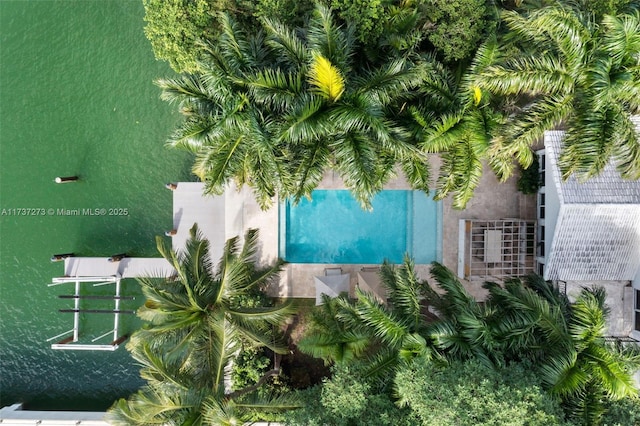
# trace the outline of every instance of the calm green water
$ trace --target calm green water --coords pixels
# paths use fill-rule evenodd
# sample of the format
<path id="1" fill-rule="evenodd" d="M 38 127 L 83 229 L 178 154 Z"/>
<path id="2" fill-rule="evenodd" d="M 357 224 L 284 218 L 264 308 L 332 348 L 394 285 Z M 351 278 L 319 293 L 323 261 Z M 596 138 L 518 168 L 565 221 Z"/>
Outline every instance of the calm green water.
<path id="1" fill-rule="evenodd" d="M 165 182 L 189 178 L 189 158 L 164 148 L 164 141 L 179 118 L 171 106 L 159 100 L 159 91 L 151 82 L 157 77 L 172 74 L 168 66 L 155 61 L 143 33 L 143 8 L 140 0 L 100 1 L 0 1 L 0 209 L 35 208 L 47 209 L 128 208 L 128 216 L 14 216 L 7 210 L 0 220 L 0 407 L 18 401 L 31 402 L 31 407 L 68 408 L 106 408 L 116 397 L 124 396 L 139 387 L 138 368 L 123 347 L 114 353 L 53 351 L 44 340 L 72 327 L 72 317 L 57 310 L 72 304 L 55 296 L 73 292 L 71 285 L 48 288 L 46 284 L 63 273 L 63 264 L 48 261 L 53 253 L 73 252 L 81 256 L 106 256 L 121 252 L 139 256 L 155 255 L 154 236 L 171 227 L 171 193 L 162 187 Z M 97 334 L 110 328 L 111 316 L 86 318 L 88 327 Z M 53 184 L 55 176 L 80 175 L 81 182 L 61 185 Z M 126 282 L 124 293 L 139 294 L 135 281 Z M 134 317 L 128 317 L 124 325 L 131 329 L 138 326 Z"/>

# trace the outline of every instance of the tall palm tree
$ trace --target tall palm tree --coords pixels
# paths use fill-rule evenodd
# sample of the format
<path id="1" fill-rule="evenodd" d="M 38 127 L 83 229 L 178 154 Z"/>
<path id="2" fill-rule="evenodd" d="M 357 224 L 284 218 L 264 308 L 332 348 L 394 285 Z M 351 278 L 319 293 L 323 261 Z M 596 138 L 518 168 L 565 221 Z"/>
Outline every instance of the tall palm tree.
<path id="1" fill-rule="evenodd" d="M 246 184 L 252 188 L 262 209 L 269 207 L 277 193 L 288 193 L 291 179 L 287 163 L 288 151 L 278 142 L 275 120 L 279 113 L 264 105 L 258 108 L 251 96 L 246 84 L 248 77 L 260 71 L 264 72 L 276 63 L 275 59 L 269 56 L 269 50 L 264 44 L 263 32 L 257 31 L 248 33 L 228 15 L 222 13 L 219 18 L 221 36 L 204 47 L 204 57 L 200 66 L 201 72 L 197 74 L 187 74 L 171 79 L 159 79 L 155 82 L 162 90 L 162 99 L 178 104 L 185 120 L 173 133 L 168 142 L 170 146 L 191 151 L 197 156 L 192 170 L 205 184 L 206 193 L 221 194 L 229 182 L 234 182 L 239 186 Z"/>
<path id="2" fill-rule="evenodd" d="M 609 312 L 605 305 L 605 292 L 601 289 L 583 289 L 574 303 L 569 303 L 567 296 L 541 278 L 533 276 L 524 280 L 510 279 L 503 286 L 491 282 L 483 284 L 490 294 L 482 307 L 469 296 L 450 270 L 439 264 L 433 264 L 432 275 L 443 291 L 430 300 L 441 318 L 433 324 L 431 335 L 436 347 L 442 350 L 447 358 L 463 359 L 476 358 L 488 365 L 525 360 L 530 361 L 550 391 L 561 398 L 570 417 L 580 424 L 596 424 L 603 411 L 603 401 L 607 399 L 620 399 L 638 394 L 633 384 L 632 374 L 640 368 L 640 358 L 637 351 L 625 350 L 605 342 L 606 318 Z"/>
<path id="3" fill-rule="evenodd" d="M 571 417 L 583 424 L 597 424 L 605 409 L 604 401 L 637 396 L 638 392 L 634 385 L 632 374 L 640 368 L 640 356 L 637 350 L 630 351 L 605 341 L 606 319 L 610 310 L 605 306 L 605 291 L 601 289 L 583 289 L 575 302 L 571 306 L 571 314 L 565 326 L 573 344 L 572 347 L 553 357 L 541 366 L 541 378 L 549 385 L 552 392 L 561 397 Z"/>
<path id="4" fill-rule="evenodd" d="M 482 91 L 474 79 L 491 64 L 497 62 L 499 55 L 498 46 L 496 40 L 489 40 L 478 49 L 472 62 L 463 72 L 454 72 L 434 59 L 430 60 L 430 72 L 420 91 L 424 96 L 421 106 L 412 109 L 413 117 L 417 122 L 421 148 L 428 152 L 440 152 L 443 162 L 437 183 L 436 199 L 442 199 L 453 192 L 453 207 L 463 209 L 471 197 L 480 180 L 483 168 L 483 160 L 487 159 L 489 147 L 496 128 L 503 120 L 488 91 Z"/>
<path id="5" fill-rule="evenodd" d="M 303 352 L 316 358 L 321 358 L 327 363 L 343 363 L 350 362 L 362 356 L 372 343 L 370 335 L 357 329 L 349 328 L 343 318 L 347 315 L 354 315 L 353 302 L 343 296 L 332 298 L 323 294 L 322 299 L 323 303 L 312 311 L 309 320 L 309 327 L 306 331 L 304 336 L 298 343 L 298 349 Z"/>
<path id="6" fill-rule="evenodd" d="M 137 314 L 148 323 L 133 334 L 127 348 L 142 366 L 141 374 L 148 384 L 127 400 L 119 400 L 109 412 L 109 419 L 117 424 L 201 424 L 205 418 L 226 413 L 232 418 L 251 406 L 238 399 L 244 392 L 229 393 L 225 384 L 225 371 L 239 348 L 241 339 L 282 353 L 287 349 L 280 343 L 275 328 L 283 322 L 291 312 L 291 305 L 263 308 L 245 308 L 236 301 L 252 289 L 267 283 L 276 277 L 282 266 L 282 260 L 263 270 L 256 269 L 253 262 L 256 252 L 257 230 L 247 231 L 242 249 L 236 236 L 226 242 L 220 262 L 215 269 L 209 257 L 209 242 L 201 237 L 195 224 L 184 251 L 177 253 L 169 250 L 163 239 L 158 237 L 158 250 L 176 270 L 176 275 L 168 280 L 142 279 L 140 283 L 147 301 Z"/>
<path id="7" fill-rule="evenodd" d="M 438 318 L 429 327 L 429 335 L 435 348 L 442 352 L 447 359 L 464 360 L 474 357 L 489 366 L 502 363 L 502 354 L 500 346 L 495 337 L 492 325 L 488 319 L 492 311 L 475 300 L 467 291 L 451 270 L 434 261 L 431 268 L 431 275 L 434 279 L 440 291 L 430 290 L 428 302 L 436 312 Z"/>
<path id="8" fill-rule="evenodd" d="M 532 159 L 530 146 L 542 137 L 544 131 L 563 125 L 567 131 L 559 163 L 564 179 L 573 174 L 583 180 L 600 173 L 611 158 L 623 178 L 640 179 L 640 134 L 631 117 L 640 112 L 640 69 L 637 62 L 640 52 L 640 16 L 638 12 L 616 16 L 605 16 L 601 22 L 596 23 L 572 10 L 555 7 L 533 11 L 526 17 L 513 12 L 504 12 L 503 19 L 520 49 L 521 54 L 486 69 L 479 78 L 482 87 L 499 95 L 518 96 L 527 102 L 520 112 L 511 117 L 499 136 L 495 138 L 492 153 L 501 159 L 515 156 L 524 167 L 528 166 Z M 501 177 L 505 178 L 511 174 L 513 166 L 509 161 L 495 161 Z"/>
<path id="9" fill-rule="evenodd" d="M 411 259 L 406 258 L 401 268 L 384 263 L 381 269 L 382 284 L 388 289 L 389 305 L 383 305 L 372 295 L 358 291 L 355 303 L 342 298 L 324 312 L 301 343 L 306 352 L 332 362 L 349 362 L 355 359 L 363 360 L 370 375 L 382 378 L 382 386 L 389 384 L 384 379 L 393 378 L 390 372 L 401 363 L 410 361 L 419 356 L 435 362 L 475 359 L 488 366 L 502 367 L 512 361 L 528 361 L 538 373 L 547 389 L 562 399 L 568 415 L 579 424 L 594 424 L 602 413 L 603 401 L 636 395 L 638 390 L 633 387 L 632 373 L 640 368 L 640 352 L 611 345 L 604 338 L 607 309 L 604 304 L 605 294 L 601 289 L 584 289 L 573 304 L 554 286 L 535 276 L 508 280 L 502 285 L 489 282 L 484 284 L 489 297 L 481 304 L 468 293 L 452 271 L 438 263 L 432 264 L 431 273 L 438 290 L 416 277 Z M 427 306 L 436 314 L 430 315 Z M 364 346 L 367 336 L 370 345 Z M 349 352 L 349 356 L 335 356 Z"/>
<path id="10" fill-rule="evenodd" d="M 308 196 L 321 180 L 325 170 L 330 167 L 338 171 L 346 185 L 363 206 L 368 207 L 373 196 L 393 174 L 393 165 L 399 164 L 414 189 L 428 190 L 429 176 L 426 158 L 414 142 L 400 118 L 402 106 L 416 95 L 412 91 L 418 88 L 426 76 L 426 68 L 406 59 L 396 59 L 379 66 L 371 66 L 356 61 L 358 47 L 351 26 L 344 29 L 337 26 L 329 9 L 318 6 L 304 33 L 300 34 L 274 21 L 265 20 L 264 25 L 267 35 L 267 42 L 277 56 L 280 68 L 259 74 L 249 85 L 257 102 L 266 105 L 279 104 L 282 109 L 279 140 L 288 146 L 297 187 L 292 195 L 295 201 Z"/>
<path id="11" fill-rule="evenodd" d="M 208 55 L 201 66 L 202 74 L 182 76 L 176 79 L 157 80 L 165 99 L 179 104 L 187 120 L 174 132 L 169 144 L 191 150 L 197 156 L 193 171 L 206 183 L 207 192 L 220 193 L 230 181 L 251 186 L 263 208 L 268 208 L 276 194 L 282 199 L 292 198 L 296 201 L 309 196 L 328 168 L 335 168 L 354 195 L 364 206 L 369 207 L 371 199 L 394 173 L 394 165 L 399 164 L 414 188 L 428 191 L 428 170 L 426 158 L 399 119 L 404 103 L 416 95 L 411 91 L 418 88 L 425 77 L 425 69 L 406 59 L 397 59 L 372 68 L 354 61 L 358 48 L 350 27 L 345 29 L 337 27 L 329 9 L 319 6 L 303 32 L 296 32 L 280 23 L 267 19 L 263 20 L 263 29 L 248 33 L 225 15 L 221 15 L 222 36 L 207 47 Z"/>

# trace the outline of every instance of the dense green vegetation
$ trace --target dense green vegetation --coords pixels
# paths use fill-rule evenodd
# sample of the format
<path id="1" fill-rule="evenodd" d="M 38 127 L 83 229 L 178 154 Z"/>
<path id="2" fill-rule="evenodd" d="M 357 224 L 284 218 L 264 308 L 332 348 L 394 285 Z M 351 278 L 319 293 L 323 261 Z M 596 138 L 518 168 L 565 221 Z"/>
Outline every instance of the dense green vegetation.
<path id="1" fill-rule="evenodd" d="M 598 174 L 611 158 L 624 178 L 640 180 L 640 137 L 630 118 L 640 112 L 640 7 L 635 0 L 500 1 L 412 0 L 199 0 L 145 1 L 147 32 L 157 58 L 167 60 L 180 75 L 158 80 L 163 99 L 177 104 L 185 118 L 169 139 L 169 145 L 195 153 L 194 171 L 210 193 L 221 193 L 230 182 L 251 187 L 262 208 L 269 208 L 276 198 L 297 200 L 310 196 L 328 169 L 336 171 L 364 208 L 395 173 L 402 173 L 414 189 L 427 190 L 432 186 L 428 155 L 439 154 L 443 162 L 436 181 L 436 198 L 452 197 L 455 208 L 465 208 L 487 164 L 500 179 L 507 179 L 518 165 L 532 173 L 520 188 L 531 191 L 538 176 L 532 149 L 546 130 L 563 126 L 568 131 L 560 165 L 565 177 L 575 174 L 582 180 Z M 142 282 L 148 301 L 140 315 L 151 323 L 132 337 L 129 347 L 149 384 L 127 401 L 118 401 L 109 415 L 117 423 L 229 424 L 289 408 L 304 407 L 284 414 L 286 423 L 294 425 L 442 424 L 583 425 L 634 424 L 640 416 L 631 373 L 640 367 L 640 355 L 629 348 L 608 343 L 604 338 L 607 310 L 602 289 L 584 289 L 573 302 L 539 277 L 508 280 L 504 285 L 485 283 L 489 298 L 481 304 L 468 294 L 452 272 L 436 263 L 431 271 L 436 287 L 417 278 L 411 258 L 399 266 L 384 264 L 379 271 L 389 299 L 385 303 L 358 289 L 356 300 L 327 298 L 312 314 L 297 348 L 332 365 L 331 376 L 307 390 L 278 395 L 278 384 L 265 387 L 266 377 L 280 373 L 263 348 L 282 352 L 274 329 L 290 311 L 250 301 L 247 291 L 277 273 L 280 264 L 257 276 L 250 260 L 256 235 L 250 234 L 241 251 L 236 240 L 228 242 L 218 270 L 204 262 L 207 243 L 194 235 L 188 254 L 181 258 L 158 246 L 180 273 L 176 281 Z M 233 359 L 233 389 L 224 387 L 223 372 Z"/>
<path id="2" fill-rule="evenodd" d="M 202 73 L 159 81 L 164 99 L 179 103 L 186 120 L 171 137 L 171 145 L 188 149 L 196 153 L 194 171 L 205 183 L 209 192 L 220 193 L 230 181 L 252 186 L 262 207 L 269 207 L 276 193 L 281 199 L 308 197 L 320 181 L 325 170 L 332 167 L 339 172 L 348 187 L 365 207 L 393 173 L 393 166 L 398 163 L 416 189 L 428 190 L 428 171 L 424 156 L 395 114 L 403 102 L 409 102 L 425 78 L 426 70 L 411 61 L 399 58 L 380 67 L 364 68 L 355 61 L 356 45 L 349 32 L 338 28 L 328 9 L 318 8 L 309 22 L 307 36 L 303 39 L 277 21 L 263 20 L 264 34 L 247 35 L 231 17 L 223 15 L 219 22 L 224 31 L 217 43 L 210 46 L 207 54 L 210 59 Z"/>
<path id="3" fill-rule="evenodd" d="M 173 146 L 190 150 L 196 154 L 194 172 L 206 183 L 208 192 L 218 193 L 231 181 L 252 186 L 262 207 L 267 209 L 277 195 L 282 199 L 308 197 L 329 168 L 336 170 L 364 207 L 397 171 L 405 175 L 413 188 L 426 191 L 430 185 L 429 154 L 439 153 L 444 161 L 435 185 L 438 199 L 452 194 L 454 207 L 464 208 L 479 181 L 486 162 L 501 180 L 510 177 L 517 163 L 526 169 L 533 160 L 531 146 L 539 143 L 544 131 L 563 125 L 567 128 L 566 146 L 560 162 L 565 178 L 574 173 L 583 180 L 599 173 L 611 158 L 624 178 L 640 179 L 640 138 L 630 118 L 640 111 L 640 72 L 637 65 L 640 48 L 640 14 L 636 1 L 495 2 L 479 0 L 461 2 L 436 0 L 390 1 L 325 0 L 317 2 L 216 0 L 161 2 L 146 1 L 147 32 L 158 58 L 168 59 L 176 70 L 191 73 L 159 81 L 165 99 L 178 104 L 186 119 L 169 141 Z"/>
<path id="4" fill-rule="evenodd" d="M 293 408 L 299 404 L 278 395 L 258 395 L 253 384 L 232 391 L 225 382 L 225 371 L 243 344 L 255 347 L 267 347 L 276 352 L 287 352 L 277 328 L 292 314 L 292 307 L 288 304 L 270 307 L 261 307 L 245 301 L 254 299 L 251 292 L 275 279 L 282 265 L 281 261 L 264 270 L 256 269 L 253 262 L 256 251 L 257 231 L 248 231 L 241 248 L 238 237 L 227 240 L 219 264 L 214 267 L 209 256 L 209 242 L 202 238 L 195 224 L 184 253 L 176 253 L 167 248 L 163 239 L 158 236 L 158 250 L 177 271 L 176 277 L 165 279 L 140 279 L 146 302 L 137 314 L 148 323 L 132 335 L 126 347 L 142 366 L 141 375 L 148 383 L 127 400 L 120 400 L 108 411 L 108 420 L 113 424 L 123 425 L 166 424 L 230 424 L 250 417 L 253 410 L 275 411 Z M 264 380 L 280 371 L 276 368 L 267 372 L 258 380 Z"/>
<path id="5" fill-rule="evenodd" d="M 451 271 L 439 264 L 432 265 L 432 274 L 438 288 L 418 279 L 409 259 L 401 267 L 384 264 L 379 274 L 388 292 L 388 302 L 382 305 L 372 294 L 358 292 L 355 302 L 344 298 L 326 300 L 312 320 L 308 335 L 300 342 L 300 348 L 314 355 L 343 366 L 357 365 L 362 375 L 373 380 L 376 390 L 411 408 L 424 424 L 463 424 L 564 424 L 564 417 L 571 424 L 594 425 L 602 422 L 610 402 L 638 396 L 630 375 L 640 367 L 640 354 L 635 346 L 625 348 L 606 342 L 604 338 L 608 310 L 604 304 L 605 295 L 603 289 L 584 289 L 573 303 L 555 287 L 535 276 L 507 281 L 504 286 L 489 282 L 484 285 L 489 293 L 486 301 L 480 303 L 470 296 Z M 525 417 L 534 423 L 505 423 L 506 406 L 516 411 L 537 407 Z M 508 394 L 520 395 L 519 400 L 531 402 L 521 406 L 507 399 Z M 482 379 L 462 381 L 464 376 L 483 377 L 489 382 L 483 386 Z M 470 394 L 490 396 L 479 396 L 477 402 L 468 399 Z M 310 406 L 308 416 L 319 409 Z M 522 368 L 530 372 L 523 376 Z M 564 416 L 557 408 L 559 403 Z"/>

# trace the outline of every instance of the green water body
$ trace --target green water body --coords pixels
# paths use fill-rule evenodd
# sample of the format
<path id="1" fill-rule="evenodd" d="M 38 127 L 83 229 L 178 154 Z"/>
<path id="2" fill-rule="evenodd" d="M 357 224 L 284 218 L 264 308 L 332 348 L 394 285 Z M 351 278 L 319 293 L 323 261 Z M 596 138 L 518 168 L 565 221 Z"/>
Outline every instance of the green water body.
<path id="1" fill-rule="evenodd" d="M 154 237 L 172 226 L 172 194 L 163 187 L 164 182 L 189 179 L 189 157 L 163 147 L 165 139 L 180 118 L 175 108 L 159 100 L 159 92 L 152 79 L 173 74 L 164 63 L 156 62 L 144 34 L 142 1 L 21 1 L 1 0 L 0 9 L 0 213 L 0 274 L 0 407 L 22 400 L 34 408 L 106 408 L 115 398 L 128 395 L 141 385 L 137 366 L 123 347 L 114 352 L 54 351 L 45 340 L 72 327 L 72 314 L 58 313 L 58 309 L 72 307 L 72 301 L 60 299 L 56 295 L 73 293 L 72 284 L 48 288 L 51 278 L 63 275 L 63 264 L 49 262 L 51 254 L 72 252 L 79 256 L 106 256 L 123 252 L 133 256 L 156 256 Z M 103 209 L 127 209 L 127 216 L 62 216 L 57 209 Z M 82 319 L 90 333 L 100 334 L 112 327 L 112 316 L 86 316 Z M 123 294 L 139 296 L 123 308 L 132 309 L 142 302 L 136 281 L 125 280 Z M 56 214 L 32 216 L 15 215 L 20 208 L 55 210 Z M 54 184 L 55 176 L 80 175 L 77 183 Z M 124 318 L 124 329 L 133 330 L 139 325 L 135 316 Z M 98 288 L 95 294 L 110 294 L 114 288 Z M 90 307 L 103 308 L 102 301 Z"/>

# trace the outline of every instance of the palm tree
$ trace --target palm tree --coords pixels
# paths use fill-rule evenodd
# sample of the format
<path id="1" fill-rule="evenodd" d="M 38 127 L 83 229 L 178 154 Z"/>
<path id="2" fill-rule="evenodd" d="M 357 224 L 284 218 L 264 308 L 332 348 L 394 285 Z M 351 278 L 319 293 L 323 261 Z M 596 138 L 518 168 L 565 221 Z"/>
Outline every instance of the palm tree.
<path id="1" fill-rule="evenodd" d="M 197 155 L 193 170 L 207 185 L 207 192 L 220 193 L 230 181 L 251 186 L 263 208 L 268 208 L 276 194 L 282 199 L 309 197 L 322 178 L 326 168 L 335 168 L 356 197 L 365 207 L 369 207 L 371 198 L 394 173 L 394 165 L 399 164 L 414 188 L 428 191 L 428 169 L 425 157 L 399 119 L 404 104 L 416 95 L 411 91 L 419 87 L 425 76 L 425 69 L 405 59 L 397 59 L 372 69 L 354 60 L 358 48 L 350 28 L 342 29 L 335 24 L 329 9 L 319 6 L 302 34 L 274 21 L 263 19 L 264 32 L 255 30 L 251 36 L 225 15 L 221 16 L 222 37 L 207 47 L 208 56 L 201 66 L 202 74 L 158 81 L 166 100 L 179 103 L 186 119 L 168 142 L 173 146 L 189 149 Z"/>
<path id="2" fill-rule="evenodd" d="M 381 282 L 387 290 L 387 304 L 381 303 L 375 295 L 356 289 L 357 300 L 352 302 L 345 298 L 325 299 L 325 304 L 317 308 L 319 312 L 312 316 L 310 330 L 299 343 L 300 350 L 311 355 L 322 358 L 327 362 L 347 363 L 356 360 L 364 360 L 368 375 L 379 378 L 383 384 L 389 384 L 392 377 L 387 374 L 401 363 L 422 355 L 428 359 L 438 359 L 438 354 L 431 351 L 432 346 L 428 341 L 428 319 L 430 315 L 423 304 L 430 290 L 427 284 L 419 280 L 415 272 L 413 261 L 407 256 L 400 267 L 385 262 L 381 267 L 380 272 Z"/>
<path id="3" fill-rule="evenodd" d="M 339 172 L 346 185 L 363 206 L 369 207 L 371 199 L 394 173 L 393 166 L 399 163 L 413 188 L 428 191 L 428 170 L 425 156 L 414 143 L 407 129 L 399 119 L 404 104 L 416 96 L 411 91 L 418 88 L 426 76 L 424 67 L 405 59 L 394 59 L 378 67 L 356 62 L 358 48 L 351 27 L 344 29 L 337 27 L 329 9 L 318 6 L 303 36 L 272 20 L 264 20 L 268 43 L 279 60 L 280 69 L 259 74 L 250 84 L 255 101 L 264 105 L 279 104 L 283 111 L 279 139 L 290 148 L 292 165 L 297 187 L 292 195 L 295 201 L 308 197 L 321 180 L 325 170 L 331 166 Z"/>
<path id="4" fill-rule="evenodd" d="M 323 294 L 322 299 L 323 303 L 312 311 L 309 320 L 309 327 L 306 331 L 304 336 L 297 344 L 299 350 L 316 358 L 321 358 L 327 363 L 343 363 L 350 362 L 362 356 L 371 344 L 371 339 L 368 334 L 356 329 L 350 329 L 342 319 L 346 313 L 353 314 L 353 302 L 343 296 L 332 298 Z"/>
<path id="5" fill-rule="evenodd" d="M 155 82 L 162 90 L 162 99 L 178 104 L 185 120 L 173 133 L 168 142 L 170 146 L 190 151 L 197 156 L 192 170 L 205 184 L 206 193 L 221 194 L 229 182 L 235 182 L 239 187 L 246 183 L 252 188 L 261 207 L 268 209 L 277 193 L 288 193 L 291 179 L 287 165 L 288 154 L 284 146 L 278 144 L 274 118 L 279 114 L 266 106 L 258 108 L 251 96 L 246 85 L 247 77 L 260 71 L 264 72 L 277 61 L 270 56 L 261 32 L 247 34 L 229 15 L 221 14 L 219 20 L 221 31 L 220 37 L 203 48 L 205 54 L 198 74 L 187 74 L 171 79 L 159 79 Z"/>
<path id="6" fill-rule="evenodd" d="M 528 361 L 537 372 L 547 389 L 562 400 L 568 415 L 580 424 L 594 424 L 602 413 L 603 402 L 637 394 L 631 375 L 640 368 L 640 356 L 638 352 L 606 343 L 604 335 L 608 310 L 604 304 L 605 294 L 602 289 L 584 289 L 573 304 L 554 286 L 537 276 L 508 280 L 502 285 L 490 282 L 483 284 L 489 294 L 483 304 L 475 300 L 451 271 L 439 263 L 432 264 L 431 274 L 439 290 L 416 278 L 411 259 L 407 258 L 399 268 L 385 262 L 380 271 L 383 285 L 388 289 L 388 305 L 381 304 L 373 295 L 358 291 L 355 303 L 341 298 L 322 307 L 322 314 L 315 317 L 309 332 L 300 343 L 304 351 L 332 362 L 363 361 L 369 375 L 380 378 L 383 387 L 394 374 L 388 374 L 401 363 L 411 361 L 418 357 L 434 362 L 475 359 L 490 367 L 502 367 L 513 361 Z"/>
<path id="7" fill-rule="evenodd" d="M 541 366 L 541 377 L 553 393 L 561 397 L 571 417 L 582 424 L 597 424 L 605 410 L 604 401 L 637 396 L 638 391 L 635 387 L 632 374 L 640 368 L 640 356 L 637 351 L 626 350 L 605 341 L 606 319 L 610 310 L 604 304 L 606 295 L 603 289 L 583 289 L 575 302 L 571 306 L 571 314 L 565 326 L 573 344 L 572 347 L 553 357 Z"/>
<path id="8" fill-rule="evenodd" d="M 216 415 L 241 416 L 243 410 L 254 406 L 241 399 L 249 390 L 229 393 L 225 384 L 225 372 L 237 351 L 242 340 L 282 353 L 287 350 L 280 342 L 274 328 L 281 324 L 291 312 L 291 305 L 260 308 L 245 308 L 237 300 L 253 289 L 268 283 L 276 277 L 282 266 L 282 260 L 263 270 L 256 269 L 252 261 L 256 253 L 257 230 L 247 231 L 242 249 L 236 236 L 226 242 L 220 262 L 215 270 L 209 256 L 209 242 L 201 237 L 195 224 L 184 252 L 177 253 L 168 249 L 162 237 L 157 238 L 158 250 L 176 270 L 175 277 L 163 280 L 141 279 L 140 283 L 147 300 L 137 314 L 149 323 L 133 334 L 127 346 L 132 355 L 142 366 L 141 374 L 148 384 L 127 400 L 119 400 L 109 412 L 109 419 L 117 424 L 202 424 L 203 420 Z M 290 407 L 281 401 L 272 401 L 271 407 L 276 409 Z M 268 374 L 278 374 L 272 370 Z"/>
<path id="9" fill-rule="evenodd" d="M 583 289 L 574 303 L 569 303 L 567 296 L 538 276 L 527 277 L 524 281 L 510 278 L 503 286 L 490 282 L 483 284 L 489 293 L 483 307 L 470 297 L 450 270 L 439 264 L 433 264 L 432 275 L 444 292 L 438 292 L 430 302 L 436 309 L 440 317 L 431 328 L 432 340 L 448 359 L 464 359 L 475 358 L 489 365 L 502 365 L 511 361 L 529 360 L 550 392 L 561 398 L 570 417 L 581 424 L 596 424 L 603 411 L 603 401 L 610 399 L 616 400 L 638 394 L 633 385 L 632 373 L 640 368 L 640 358 L 636 351 L 624 350 L 605 341 L 606 319 L 608 311 L 605 305 L 605 292 L 601 289 Z"/>
<path id="10" fill-rule="evenodd" d="M 488 92 L 482 91 L 475 81 L 476 77 L 499 58 L 497 42 L 490 39 L 478 49 L 472 62 L 463 72 L 456 73 L 434 60 L 430 60 L 430 72 L 421 89 L 424 98 L 420 107 L 413 108 L 413 117 L 418 125 L 421 148 L 428 152 L 441 153 L 443 162 L 437 184 L 436 199 L 444 199 L 449 193 L 453 193 L 453 207 L 463 209 L 471 197 L 479 182 L 492 137 L 497 127 L 503 120 Z"/>
<path id="11" fill-rule="evenodd" d="M 429 327 L 429 335 L 434 345 L 447 359 L 464 360 L 475 358 L 490 366 L 503 363 L 500 345 L 496 340 L 494 331 L 489 318 L 492 312 L 491 310 L 477 302 L 467 291 L 451 270 L 434 261 L 431 268 L 431 274 L 441 291 L 430 290 L 428 302 L 436 312 L 437 318 Z"/>
<path id="12" fill-rule="evenodd" d="M 509 177 L 514 166 L 507 159 L 515 156 L 525 168 L 532 162 L 530 146 L 542 137 L 544 131 L 563 125 L 567 131 L 559 164 L 564 178 L 574 174 L 580 179 L 586 179 L 600 173 L 611 158 L 623 178 L 640 179 L 640 134 L 631 117 L 640 112 L 640 70 L 637 65 L 640 52 L 640 17 L 638 13 L 615 16 L 606 16 L 597 24 L 574 11 L 553 7 L 534 11 L 525 17 L 513 12 L 505 12 L 503 18 L 521 49 L 521 54 L 486 69 L 478 79 L 482 87 L 499 95 L 516 96 L 529 102 L 512 117 L 496 139 L 491 153 L 496 156 L 495 166 L 502 178 Z"/>

